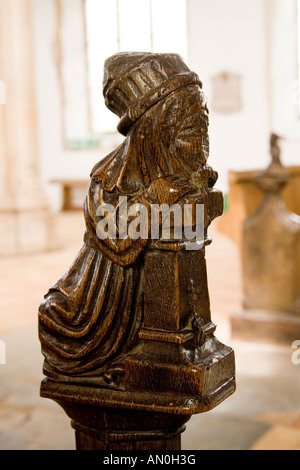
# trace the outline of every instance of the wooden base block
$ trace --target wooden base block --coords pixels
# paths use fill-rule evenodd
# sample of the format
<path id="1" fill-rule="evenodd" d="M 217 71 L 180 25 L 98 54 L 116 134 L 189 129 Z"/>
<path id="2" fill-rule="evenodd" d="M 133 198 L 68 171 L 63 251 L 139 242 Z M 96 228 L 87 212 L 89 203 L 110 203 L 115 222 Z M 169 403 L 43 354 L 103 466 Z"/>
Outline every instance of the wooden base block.
<path id="1" fill-rule="evenodd" d="M 83 427 L 77 423 L 72 422 L 72 426 L 75 430 L 76 450 L 143 450 L 151 451 L 170 450 L 181 450 L 181 438 L 180 433 L 185 429 L 180 429 L 173 432 L 162 432 L 158 431 L 150 433 L 144 433 L 140 432 L 127 434 L 127 439 L 121 440 L 115 435 L 108 432 L 100 440 L 92 429 L 86 427 L 83 431 Z"/>
<path id="2" fill-rule="evenodd" d="M 195 348 L 194 344 L 189 348 L 188 342 L 182 345 L 172 344 L 157 345 L 154 341 L 146 341 L 139 343 L 138 354 L 129 356 L 126 360 L 125 370 L 126 390 L 134 391 L 155 393 L 157 389 L 161 390 L 172 395 L 182 394 L 193 397 L 197 397 L 202 403 L 202 412 L 211 409 L 223 399 L 231 394 L 235 373 L 235 363 L 233 350 L 219 342 L 212 334 L 203 347 Z"/>
<path id="3" fill-rule="evenodd" d="M 55 382 L 45 378 L 41 386 L 41 396 L 53 399 L 62 407 L 71 421 L 71 425 L 75 429 L 76 445 L 76 450 L 181 450 L 181 434 L 185 429 L 185 425 L 193 413 L 194 407 L 189 408 L 188 397 L 178 397 L 178 403 L 174 402 L 173 406 L 169 405 L 171 399 L 167 395 L 163 396 L 159 405 L 159 399 L 151 394 L 141 395 L 106 389 L 97 389 L 93 387 L 84 387 Z"/>

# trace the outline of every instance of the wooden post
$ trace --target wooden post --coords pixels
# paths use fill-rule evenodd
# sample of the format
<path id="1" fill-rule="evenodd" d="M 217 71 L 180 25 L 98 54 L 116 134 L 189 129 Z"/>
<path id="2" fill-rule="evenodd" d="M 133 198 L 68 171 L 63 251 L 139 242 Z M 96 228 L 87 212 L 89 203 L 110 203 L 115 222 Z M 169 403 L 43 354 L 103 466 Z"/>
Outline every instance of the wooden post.
<path id="1" fill-rule="evenodd" d="M 201 82 L 176 54 L 120 53 L 106 60 L 104 75 L 104 94 L 107 107 L 120 116 L 119 131 L 125 135 L 124 143 L 94 167 L 84 208 L 86 227 L 83 246 L 69 270 L 48 292 L 39 310 L 39 334 L 45 359 L 44 368 L 45 378 L 41 386 L 41 396 L 55 400 L 66 411 L 76 432 L 76 449 L 123 450 L 180 450 L 180 436 L 192 414 L 211 410 L 235 391 L 234 352 L 215 338 L 215 327 L 211 319 L 206 269 L 205 248 L 211 241 L 207 235 L 207 229 L 211 221 L 223 212 L 223 193 L 213 188 L 218 174 L 206 164 L 208 153 L 208 112 Z M 177 216 L 171 217 L 169 209 L 177 211 Z M 153 229 L 154 220 L 158 220 L 157 231 Z M 169 236 L 164 235 L 168 220 Z M 198 218 L 199 206 L 203 216 Z"/>
<path id="2" fill-rule="evenodd" d="M 260 206 L 250 217 L 245 220 L 243 228 L 243 266 L 244 300 L 243 310 L 232 317 L 232 331 L 234 337 L 247 340 L 281 343 L 291 345 L 294 340 L 300 338 L 300 217 L 287 210 L 281 196 L 281 190 L 289 181 L 288 173 L 281 163 L 280 157 L 279 138 L 275 135 L 271 135 L 271 149 L 272 161 L 266 170 L 256 175 L 255 182 L 263 194 L 263 198 Z"/>

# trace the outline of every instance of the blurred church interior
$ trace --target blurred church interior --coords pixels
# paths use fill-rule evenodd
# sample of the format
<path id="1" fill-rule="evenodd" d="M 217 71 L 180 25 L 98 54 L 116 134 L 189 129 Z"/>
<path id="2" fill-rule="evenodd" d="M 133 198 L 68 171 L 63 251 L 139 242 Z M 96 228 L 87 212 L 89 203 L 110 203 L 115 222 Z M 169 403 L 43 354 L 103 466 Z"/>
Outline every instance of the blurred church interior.
<path id="1" fill-rule="evenodd" d="M 81 246 L 84 229 L 82 206 L 92 167 L 121 143 L 123 137 L 116 132 L 117 117 L 106 109 L 102 94 L 103 63 L 106 58 L 119 51 L 178 52 L 200 78 L 207 96 L 210 113 L 210 165 L 220 174 L 216 186 L 224 193 L 224 215 L 213 222 L 209 232 L 213 242 L 206 250 L 212 318 L 217 325 L 216 337 L 235 349 L 237 373 L 237 391 L 213 411 L 192 417 L 182 438 L 182 449 L 243 450 L 300 450 L 300 357 L 296 349 L 300 344 L 300 0 L 0 0 L 0 341 L 5 346 L 0 363 L 0 450 L 74 449 L 75 442 L 68 418 L 56 404 L 39 397 L 39 385 L 42 378 L 42 359 L 37 334 L 37 310 L 44 294 L 69 266 Z M 289 306 L 280 307 L 280 321 L 264 312 L 267 324 L 259 317 L 242 326 L 231 319 L 244 308 L 248 286 L 243 264 L 252 259 L 244 253 L 245 223 L 259 208 L 264 196 L 255 183 L 255 175 L 266 170 L 271 162 L 270 138 L 272 134 L 278 137 L 281 167 L 289 177 L 276 202 L 285 216 L 277 215 L 282 235 L 275 247 L 266 242 L 265 250 L 271 249 L 281 288 L 273 283 L 273 291 L 285 298 L 285 289 L 294 288 Z M 260 299 L 273 273 L 268 273 L 256 287 L 255 298 Z M 255 227 L 257 238 L 262 239 L 269 226 L 266 216 Z"/>

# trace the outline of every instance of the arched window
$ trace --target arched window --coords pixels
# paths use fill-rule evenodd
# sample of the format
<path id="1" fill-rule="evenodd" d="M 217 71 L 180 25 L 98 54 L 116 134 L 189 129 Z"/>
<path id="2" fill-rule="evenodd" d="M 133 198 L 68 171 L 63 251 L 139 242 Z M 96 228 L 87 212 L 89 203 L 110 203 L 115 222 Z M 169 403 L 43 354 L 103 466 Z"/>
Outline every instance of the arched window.
<path id="1" fill-rule="evenodd" d="M 104 107 L 101 91 L 101 86 L 104 60 L 115 53 L 121 51 L 173 52 L 178 53 L 186 60 L 187 56 L 186 9 L 186 0 L 85 0 L 86 33 L 89 101 L 90 113 L 90 124 L 92 132 L 98 134 L 115 130 L 117 120 L 113 114 Z"/>
<path id="2" fill-rule="evenodd" d="M 57 24 L 59 51 L 57 57 L 62 100 L 64 142 L 68 150 L 82 149 L 109 148 L 119 143 L 119 137 L 116 131 L 118 120 L 105 106 L 102 94 L 103 64 L 106 58 L 120 51 L 167 52 L 178 53 L 187 61 L 186 0 L 56 0 L 57 8 Z"/>

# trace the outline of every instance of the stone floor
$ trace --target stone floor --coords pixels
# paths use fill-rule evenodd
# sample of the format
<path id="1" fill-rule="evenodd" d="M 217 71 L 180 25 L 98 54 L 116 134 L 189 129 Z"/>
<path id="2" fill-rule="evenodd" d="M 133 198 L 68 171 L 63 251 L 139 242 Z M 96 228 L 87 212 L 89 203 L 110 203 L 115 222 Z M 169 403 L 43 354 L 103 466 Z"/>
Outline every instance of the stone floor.
<path id="1" fill-rule="evenodd" d="M 186 450 L 210 449 L 215 450 L 244 450 L 248 449 L 263 450 L 300 450 L 300 366 L 292 363 L 293 349 L 289 346 L 278 346 L 267 344 L 239 342 L 231 338 L 229 317 L 241 305 L 242 295 L 239 260 L 236 247 L 227 237 L 219 233 L 212 227 L 210 234 L 213 238 L 213 244 L 207 248 L 207 258 L 212 314 L 213 321 L 218 325 L 216 334 L 219 339 L 234 348 L 236 357 L 237 389 L 234 395 L 210 412 L 192 417 L 182 438 L 182 448 Z M 0 259 L 0 339 L 6 344 L 6 364 L 0 364 L 0 450 L 45 450 L 74 449 L 74 435 L 68 419 L 62 410 L 53 402 L 39 397 L 39 385 L 42 378 L 42 359 L 37 334 L 37 308 L 49 286 L 57 280 L 69 266 L 82 243 L 83 221 L 81 213 L 64 213 L 57 216 L 57 229 L 58 249 L 48 253 Z"/>

